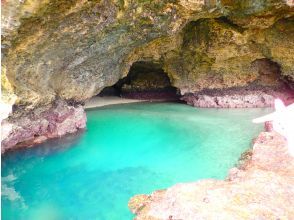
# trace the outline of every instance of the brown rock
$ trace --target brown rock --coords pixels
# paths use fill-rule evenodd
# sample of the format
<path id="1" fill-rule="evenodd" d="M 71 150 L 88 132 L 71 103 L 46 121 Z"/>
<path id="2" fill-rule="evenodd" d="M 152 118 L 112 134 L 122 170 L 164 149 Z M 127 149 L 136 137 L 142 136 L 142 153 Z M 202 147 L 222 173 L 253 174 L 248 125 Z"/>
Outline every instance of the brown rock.
<path id="1" fill-rule="evenodd" d="M 181 94 L 192 93 L 207 88 L 212 89 L 245 86 L 249 83 L 259 79 L 259 70 L 251 66 L 252 62 L 262 59 L 267 59 L 278 64 L 281 68 L 281 75 L 286 77 L 288 81 L 293 81 L 293 17 L 293 6 L 284 0 L 259 2 L 245 1 L 191 1 L 187 0 L 175 1 L 133 1 L 128 3 L 121 1 L 85 1 L 75 0 L 45 1 L 33 0 L 28 2 L 12 0 L 13 1 L 2 1 L 3 36 L 2 40 L 3 50 L 3 72 L 12 89 L 6 90 L 4 96 L 11 96 L 15 94 L 17 98 L 16 103 L 35 107 L 52 103 L 55 99 L 60 98 L 68 100 L 83 101 L 99 93 L 104 87 L 113 85 L 128 73 L 132 63 L 145 60 L 161 62 L 173 85 L 181 90 Z M 261 79 L 262 83 L 276 83 L 270 80 Z"/>

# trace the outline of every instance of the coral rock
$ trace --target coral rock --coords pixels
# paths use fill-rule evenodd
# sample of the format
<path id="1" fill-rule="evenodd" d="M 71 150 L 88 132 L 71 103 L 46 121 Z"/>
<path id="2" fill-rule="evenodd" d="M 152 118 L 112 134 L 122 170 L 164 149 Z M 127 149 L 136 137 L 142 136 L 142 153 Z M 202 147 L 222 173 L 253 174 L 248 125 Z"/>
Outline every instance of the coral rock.
<path id="1" fill-rule="evenodd" d="M 1 151 L 2 153 L 9 149 L 14 149 L 18 147 L 30 146 L 35 144 L 40 143 L 48 139 L 62 136 L 68 133 L 73 133 L 80 129 L 85 128 L 86 124 L 86 116 L 82 106 L 68 106 L 65 102 L 57 101 L 54 105 L 47 107 L 38 108 L 31 112 L 27 112 L 23 113 L 19 116 L 15 116 L 6 120 L 2 121 L 1 128 L 2 135 L 1 146 Z"/>
<path id="2" fill-rule="evenodd" d="M 256 140 L 252 150 L 252 155 L 241 168 L 243 169 L 233 168 L 231 171 L 227 181 L 215 180 L 203 180 L 192 183 L 177 184 L 163 191 L 156 191 L 149 196 L 140 196 L 138 200 L 136 198 L 130 200 L 130 210 L 136 214 L 136 220 L 163 219 L 222 219 L 294 219 L 294 213 L 293 203 L 294 193 L 294 158 L 289 155 L 284 138 L 278 134 L 273 132 L 269 133 L 263 131 Z M 134 204 L 137 200 L 140 206 Z"/>

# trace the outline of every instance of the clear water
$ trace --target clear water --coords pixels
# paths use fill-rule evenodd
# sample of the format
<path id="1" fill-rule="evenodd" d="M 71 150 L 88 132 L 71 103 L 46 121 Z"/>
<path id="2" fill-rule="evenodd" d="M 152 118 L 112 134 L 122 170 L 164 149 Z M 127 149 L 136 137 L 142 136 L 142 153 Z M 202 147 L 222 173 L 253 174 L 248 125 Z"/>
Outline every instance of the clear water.
<path id="1" fill-rule="evenodd" d="M 262 126 L 251 123 L 252 118 L 268 113 L 269 109 L 198 109 L 181 104 L 171 103 L 139 103 L 100 108 L 86 112 L 88 116 L 87 130 L 82 133 L 51 141 L 34 148 L 7 153 L 2 159 L 2 219 L 44 220 L 77 219 L 125 220 L 133 218 L 127 207 L 129 198 L 136 194 L 149 193 L 155 190 L 168 187 L 176 183 L 193 181 L 205 178 L 224 179 L 228 170 L 236 164 L 241 153 L 250 147 L 252 138 L 262 130 Z"/>

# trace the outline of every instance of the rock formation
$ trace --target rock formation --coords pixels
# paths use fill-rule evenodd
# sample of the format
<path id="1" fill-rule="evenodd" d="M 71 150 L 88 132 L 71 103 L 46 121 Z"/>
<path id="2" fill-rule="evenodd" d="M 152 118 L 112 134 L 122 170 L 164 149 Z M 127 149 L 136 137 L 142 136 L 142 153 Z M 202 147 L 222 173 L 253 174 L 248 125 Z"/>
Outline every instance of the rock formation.
<path id="1" fill-rule="evenodd" d="M 179 100 L 179 96 L 178 92 L 176 88 L 171 86 L 171 83 L 169 78 L 165 72 L 160 64 L 149 62 L 135 62 L 132 66 L 127 77 L 124 78 L 117 83 L 120 88 L 120 94 L 122 97 L 139 99 L 150 100 Z"/>
<path id="2" fill-rule="evenodd" d="M 252 151 L 242 155 L 246 162 L 241 163 L 240 167 L 231 169 L 227 180 L 201 180 L 197 182 L 177 184 L 165 190 L 156 191 L 149 195 L 139 195 L 135 196 L 130 200 L 129 205 L 130 210 L 136 214 L 136 220 L 181 219 L 189 220 L 200 219 L 223 219 L 229 220 L 242 219 L 294 219 L 294 213 L 293 203 L 294 193 L 294 158 L 288 154 L 284 138 L 278 134 L 273 132 L 262 132 L 255 141 Z"/>
<path id="3" fill-rule="evenodd" d="M 70 106 L 62 101 L 58 100 L 49 106 L 36 108 L 32 111 L 22 113 L 19 109 L 19 115 L 15 114 L 8 120 L 3 120 L 1 127 L 1 152 L 3 153 L 7 150 L 11 149 L 15 149 L 19 147 L 25 146 L 25 147 L 40 143 L 50 138 L 54 138 L 62 136 L 68 133 L 73 133 L 80 129 L 85 128 L 86 124 L 86 115 L 82 106 L 80 105 L 74 106 Z"/>
<path id="4" fill-rule="evenodd" d="M 190 1 L 186 0 L 176 1 L 107 1 L 61 0 L 35 1 L 2 1 L 3 20 L 3 58 L 4 72 L 12 86 L 13 92 L 17 97 L 17 104 L 21 104 L 34 106 L 48 104 L 58 98 L 68 100 L 83 101 L 99 93 L 104 87 L 112 85 L 127 74 L 132 63 L 142 60 L 161 61 L 174 86 L 180 89 L 182 94 L 199 91 L 205 88 L 222 88 L 242 86 L 257 80 L 261 84 L 276 84 L 276 75 L 280 74 L 287 80 L 293 80 L 294 27 L 293 20 L 294 7 L 291 7 L 291 1 L 214 1 Z M 266 59 L 263 65 L 258 63 L 261 59 Z M 272 76 L 265 80 L 266 73 Z"/>
<path id="5" fill-rule="evenodd" d="M 185 100 L 192 105 L 206 107 L 239 107 L 268 106 L 272 104 L 273 96 L 282 96 L 291 103 L 293 94 L 294 64 L 294 9 L 292 0 L 263 1 L 239 0 L 183 0 L 177 1 L 169 0 L 141 1 L 117 0 L 41 0 L 20 1 L 2 1 L 2 99 L 14 105 L 16 109 L 21 109 L 23 113 L 48 106 L 60 99 L 66 107 L 72 103 L 80 103 L 100 93 L 103 88 L 113 85 L 128 74 L 131 67 L 134 63 L 143 61 L 160 65 L 169 78 L 172 86 L 178 89 Z M 215 96 L 212 91 L 228 91 L 223 97 Z M 14 116 L 20 113 L 14 110 Z M 246 95 L 244 99 L 244 88 Z"/>

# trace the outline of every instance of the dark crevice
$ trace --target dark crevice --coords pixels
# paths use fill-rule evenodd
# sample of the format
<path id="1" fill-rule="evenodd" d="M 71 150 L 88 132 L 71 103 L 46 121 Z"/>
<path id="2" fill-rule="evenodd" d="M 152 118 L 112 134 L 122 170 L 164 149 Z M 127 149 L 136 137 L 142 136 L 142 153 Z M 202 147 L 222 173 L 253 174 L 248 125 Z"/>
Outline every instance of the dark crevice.
<path id="1" fill-rule="evenodd" d="M 139 61 L 134 63 L 131 67 L 129 72 L 127 76 L 121 79 L 113 86 L 104 88 L 98 96 L 118 96 L 126 98 L 140 99 L 149 100 L 179 100 L 180 96 L 177 88 L 173 87 L 168 76 L 164 71 L 161 64 L 154 62 Z"/>
<path id="2" fill-rule="evenodd" d="M 263 59 L 256 59 L 256 60 L 252 62 L 252 66 L 254 69 L 255 67 L 258 72 L 259 76 L 257 80 L 254 83 L 265 86 L 280 87 L 291 90 L 293 90 L 294 87 L 292 78 L 288 76 L 282 75 L 281 66 L 276 62 L 275 62 L 270 59 L 266 58 L 261 58 Z"/>
<path id="3" fill-rule="evenodd" d="M 215 19 L 220 22 L 228 27 L 229 27 L 239 32 L 239 33 L 243 33 L 245 29 L 240 26 L 238 26 L 238 25 L 234 23 L 226 17 L 224 16 L 220 17 Z"/>

